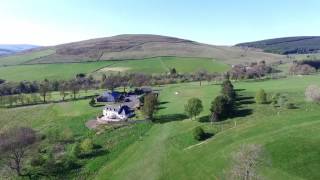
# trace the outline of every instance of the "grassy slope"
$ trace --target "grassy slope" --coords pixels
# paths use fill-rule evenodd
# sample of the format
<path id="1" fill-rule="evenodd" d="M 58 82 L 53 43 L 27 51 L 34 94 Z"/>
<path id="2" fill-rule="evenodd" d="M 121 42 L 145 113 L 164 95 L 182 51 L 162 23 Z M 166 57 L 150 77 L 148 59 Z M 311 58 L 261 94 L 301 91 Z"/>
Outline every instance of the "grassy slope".
<path id="1" fill-rule="evenodd" d="M 24 53 L 24 54 L 15 55 L 6 57 L 1 57 L 0 60 L 0 66 L 9 65 L 15 65 L 19 64 L 24 63 L 31 60 L 42 57 L 52 54 L 56 51 L 55 50 L 47 49 L 48 50 L 37 51 Z"/>
<path id="2" fill-rule="evenodd" d="M 74 77 L 78 73 L 89 73 L 95 70 L 112 64 L 112 62 L 104 61 L 103 62 L 85 63 L 81 63 L 59 64 L 48 64 L 28 65 L 24 65 L 4 67 L 0 68 L 0 78 L 12 81 L 31 80 L 43 80 L 44 78 L 51 79 L 70 79 Z"/>
<path id="3" fill-rule="evenodd" d="M 206 58 L 192 58 L 172 57 L 158 57 L 154 58 L 150 58 L 141 60 L 131 60 L 121 61 L 109 67 L 129 67 L 129 72 L 136 72 L 155 73 L 159 73 L 168 72 L 170 68 L 176 68 L 178 72 L 194 72 L 200 69 L 205 69 L 209 71 L 210 72 L 222 72 L 228 69 L 228 65 L 216 61 L 212 59 Z"/>
<path id="4" fill-rule="evenodd" d="M 193 138 L 191 132 L 193 128 L 200 125 L 209 130 L 225 129 L 234 123 L 229 120 L 223 125 L 211 125 L 188 120 L 171 122 L 153 125 L 146 135 L 142 136 L 150 126 L 121 129 L 113 133 L 104 133 L 94 136 L 95 141 L 108 148 L 110 143 L 119 142 L 115 147 L 109 149 L 111 153 L 95 158 L 89 159 L 82 172 L 97 173 L 96 179 L 212 179 L 222 177 L 229 166 L 230 154 L 236 150 L 243 143 L 256 143 L 264 145 L 271 164 L 263 166 L 262 170 L 267 179 L 315 179 L 319 178 L 320 158 L 320 138 L 319 134 L 320 124 L 318 113 L 320 109 L 319 105 L 304 102 L 303 92 L 306 86 L 315 83 L 319 85 L 320 76 L 305 76 L 299 78 L 295 77 L 277 80 L 257 82 L 245 82 L 235 83 L 236 88 L 247 90 L 241 92 L 247 95 L 252 95 L 260 88 L 264 88 L 269 92 L 279 92 L 288 93 L 293 101 L 298 105 L 299 109 L 287 110 L 279 110 L 267 105 L 261 105 L 249 104 L 244 106 L 245 109 L 252 109 L 253 113 L 247 116 L 235 118 L 238 124 L 236 128 L 225 130 L 203 144 L 189 149 L 184 149 L 197 143 Z M 86 136 L 92 133 L 83 125 L 87 120 L 93 118 L 101 112 L 101 108 L 91 108 L 88 104 L 88 100 L 56 104 L 42 105 L 10 109 L 0 109 L 0 123 L 1 129 L 16 125 L 25 126 L 31 126 L 43 132 L 52 129 L 61 129 L 69 127 L 79 136 Z M 183 106 L 189 97 L 200 97 L 204 103 L 204 111 L 200 116 L 207 116 L 210 102 L 219 92 L 221 86 L 215 85 L 204 85 L 200 87 L 198 83 L 189 83 L 164 86 L 160 95 L 161 101 L 164 102 L 158 115 L 164 120 L 179 120 L 183 111 Z M 174 94 L 178 91 L 179 95 Z"/>
<path id="5" fill-rule="evenodd" d="M 48 64 L 28 65 L 24 65 L 4 67 L 0 67 L 0 78 L 13 81 L 28 80 L 43 80 L 44 78 L 53 79 L 69 79 L 73 77 L 78 73 L 90 73 L 96 70 L 104 67 L 119 68 L 125 67 L 128 68 L 128 72 L 143 72 L 152 74 L 153 73 L 161 73 L 168 72 L 168 69 L 174 67 L 176 68 L 178 72 L 194 72 L 200 69 L 205 69 L 211 72 L 221 72 L 227 70 L 229 66 L 211 59 L 201 58 L 191 58 L 169 57 L 160 57 L 156 58 L 153 58 L 141 60 L 112 61 L 105 61 L 82 63 L 58 64 Z M 109 71 L 102 71 L 105 73 L 112 73 Z M 99 74 L 100 70 L 99 72 L 92 74 Z"/>
<path id="6" fill-rule="evenodd" d="M 262 170 L 268 179 L 315 179 L 320 176 L 318 170 L 320 166 L 319 162 L 320 158 L 319 151 L 320 135 L 317 133 L 320 129 L 320 122 L 317 114 L 320 109 L 319 105 L 308 104 L 303 101 L 303 93 L 304 89 L 308 84 L 319 81 L 319 77 L 311 76 L 298 79 L 293 78 L 263 82 L 249 83 L 237 83 L 236 88 L 245 88 L 247 93 L 252 95 L 258 88 L 264 88 L 269 92 L 285 92 L 290 94 L 294 102 L 298 104 L 299 108 L 294 110 L 283 110 L 275 109 L 268 105 L 259 105 L 251 104 L 246 107 L 253 110 L 253 114 L 245 117 L 237 117 L 238 127 L 227 130 L 217 135 L 206 143 L 184 151 L 183 149 L 195 143 L 190 135 L 193 127 L 200 125 L 200 123 L 188 120 L 172 122 L 153 126 L 146 137 L 142 140 L 129 147 L 119 158 L 112 162 L 107 164 L 99 173 L 96 179 L 210 179 L 222 177 L 224 172 L 228 169 L 231 153 L 236 150 L 243 143 L 256 143 L 264 145 L 271 163 L 263 166 Z M 206 115 L 208 112 L 210 98 L 218 94 L 219 86 L 208 86 L 200 87 L 196 85 L 184 84 L 186 85 L 172 85 L 160 92 L 162 100 L 170 102 L 158 113 L 168 115 L 178 114 L 183 112 L 183 105 L 190 96 L 199 96 L 204 102 L 205 112 L 201 115 Z M 173 93 L 177 91 L 181 92 L 178 96 Z"/>

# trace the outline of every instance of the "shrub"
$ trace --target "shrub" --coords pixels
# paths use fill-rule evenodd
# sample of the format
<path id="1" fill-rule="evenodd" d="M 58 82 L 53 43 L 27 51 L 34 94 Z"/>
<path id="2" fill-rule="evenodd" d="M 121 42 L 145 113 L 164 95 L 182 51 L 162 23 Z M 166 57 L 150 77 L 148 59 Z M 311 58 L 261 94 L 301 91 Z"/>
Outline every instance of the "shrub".
<path id="1" fill-rule="evenodd" d="M 71 151 L 71 155 L 75 157 L 80 157 L 81 153 L 81 149 L 79 143 L 74 143 L 76 144 L 73 144 Z"/>
<path id="2" fill-rule="evenodd" d="M 320 102 L 320 88 L 318 86 L 314 85 L 311 85 L 307 87 L 305 91 L 306 100 L 308 101 L 319 102 Z"/>
<path id="3" fill-rule="evenodd" d="M 91 98 L 90 102 L 89 103 L 90 106 L 94 107 L 96 103 L 96 102 L 95 98 Z"/>
<path id="4" fill-rule="evenodd" d="M 73 131 L 69 128 L 67 128 L 63 130 L 60 136 L 60 141 L 68 142 L 72 142 L 74 140 L 74 136 Z"/>
<path id="5" fill-rule="evenodd" d="M 184 105 L 185 111 L 190 118 L 195 117 L 196 119 L 196 116 L 200 114 L 203 109 L 203 106 L 201 100 L 197 98 L 191 98 L 191 100 L 190 98 L 185 106 Z"/>
<path id="6" fill-rule="evenodd" d="M 267 96 L 266 92 L 262 89 L 260 89 L 256 94 L 255 99 L 257 104 L 263 104 L 267 103 Z"/>
<path id="7" fill-rule="evenodd" d="M 40 166 L 44 164 L 45 162 L 45 160 L 42 155 L 36 154 L 38 155 L 36 155 L 31 159 L 30 164 L 32 166 Z"/>
<path id="8" fill-rule="evenodd" d="M 80 148 L 83 153 L 88 153 L 92 152 L 94 146 L 92 140 L 88 138 L 84 140 L 83 140 L 80 145 Z"/>
<path id="9" fill-rule="evenodd" d="M 287 102 L 289 103 L 285 103 L 287 104 L 285 105 L 287 109 L 294 109 L 295 107 L 294 103 Z"/>
<path id="10" fill-rule="evenodd" d="M 199 126 L 200 127 L 196 127 L 193 131 L 193 135 L 196 140 L 200 141 L 205 139 L 206 134 L 203 129 L 204 128 L 202 128 Z"/>
<path id="11" fill-rule="evenodd" d="M 280 93 L 275 93 L 277 94 L 273 94 L 271 98 L 271 104 L 274 105 L 278 105 L 278 100 L 280 96 Z"/>

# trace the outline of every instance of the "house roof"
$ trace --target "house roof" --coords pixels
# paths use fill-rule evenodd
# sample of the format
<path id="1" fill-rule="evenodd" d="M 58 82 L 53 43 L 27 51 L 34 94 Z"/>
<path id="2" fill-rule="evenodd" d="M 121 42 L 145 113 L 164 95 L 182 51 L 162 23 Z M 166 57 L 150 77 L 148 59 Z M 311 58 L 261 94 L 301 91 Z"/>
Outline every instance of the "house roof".
<path id="1" fill-rule="evenodd" d="M 118 114 L 122 114 L 120 113 L 125 112 L 126 115 L 130 114 L 131 112 L 130 108 L 126 105 L 118 105 L 112 104 L 114 105 L 107 105 L 106 104 L 105 109 L 118 112 Z"/>

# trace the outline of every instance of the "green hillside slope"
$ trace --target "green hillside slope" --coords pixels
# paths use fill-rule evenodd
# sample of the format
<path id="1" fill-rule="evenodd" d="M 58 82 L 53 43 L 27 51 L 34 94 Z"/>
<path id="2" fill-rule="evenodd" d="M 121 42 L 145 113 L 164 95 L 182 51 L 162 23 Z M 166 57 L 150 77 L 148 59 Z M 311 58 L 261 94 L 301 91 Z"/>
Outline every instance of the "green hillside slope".
<path id="1" fill-rule="evenodd" d="M 316 36 L 303 36 L 299 37 L 292 37 L 280 38 L 264 40 L 252 42 L 242 43 L 236 45 L 236 46 L 243 47 L 250 47 L 262 49 L 266 52 L 276 53 L 281 54 L 299 54 L 314 53 L 319 52 L 320 48 L 320 37 Z"/>

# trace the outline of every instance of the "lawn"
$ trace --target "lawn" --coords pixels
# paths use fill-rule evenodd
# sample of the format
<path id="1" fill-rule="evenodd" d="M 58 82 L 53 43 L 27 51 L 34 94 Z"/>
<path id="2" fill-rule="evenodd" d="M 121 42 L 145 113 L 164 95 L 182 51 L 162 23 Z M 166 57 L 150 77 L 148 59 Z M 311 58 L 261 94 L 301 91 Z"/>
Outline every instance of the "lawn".
<path id="1" fill-rule="evenodd" d="M 221 72 L 226 71 L 229 67 L 228 65 L 218 62 L 212 59 L 200 58 L 191 58 L 169 57 L 158 57 L 156 58 L 152 58 L 140 60 L 109 61 L 90 62 L 82 63 L 47 64 L 21 65 L 4 67 L 0 67 L 0 78 L 11 81 L 31 80 L 56 79 L 69 79 L 74 78 L 76 74 L 81 73 L 91 74 L 100 78 L 101 73 L 106 73 L 106 74 L 122 72 L 122 73 L 133 72 L 142 72 L 152 74 L 160 73 L 164 73 L 168 72 L 170 68 L 176 68 L 178 72 L 184 73 L 185 72 L 195 72 L 199 70 L 204 69 L 210 72 Z"/>
<path id="2" fill-rule="evenodd" d="M 214 125 L 225 129 L 203 144 L 192 148 L 187 148 L 197 143 L 192 138 L 192 129 L 199 125 L 209 129 L 213 127 L 206 123 L 201 123 L 177 117 L 183 113 L 183 104 L 191 97 L 200 97 L 203 101 L 205 110 L 201 116 L 207 116 L 210 102 L 218 94 L 220 87 L 215 85 L 205 85 L 201 87 L 196 83 L 173 85 L 163 88 L 160 95 L 164 108 L 159 113 L 167 123 L 162 123 L 154 125 L 143 140 L 137 142 L 131 146 L 118 158 L 101 169 L 96 179 L 222 179 L 230 166 L 230 160 L 232 153 L 238 149 L 241 144 L 261 144 L 265 149 L 270 164 L 263 164 L 261 171 L 267 179 L 316 179 L 320 177 L 320 173 L 316 170 L 320 168 L 320 145 L 320 137 L 317 133 L 320 129 L 320 121 L 318 117 L 319 105 L 304 102 L 304 89 L 309 83 L 319 82 L 320 77 L 308 76 L 298 79 L 294 78 L 257 82 L 242 82 L 234 84 L 236 88 L 243 89 L 242 94 L 252 96 L 260 88 L 264 88 L 269 94 L 279 92 L 286 93 L 291 97 L 291 101 L 297 104 L 298 109 L 280 109 L 267 105 L 248 104 L 243 106 L 243 109 L 248 109 L 253 112 L 226 122 L 237 121 L 237 126 L 231 129 L 227 129 L 228 126 Z M 179 91 L 179 95 L 174 94 Z"/>
<path id="3" fill-rule="evenodd" d="M 318 104 L 309 103 L 304 101 L 304 90 L 310 84 L 320 85 L 320 76 L 304 76 L 300 77 L 291 77 L 284 79 L 253 82 L 234 82 L 235 87 L 242 96 L 252 97 L 258 89 L 263 88 L 269 94 L 280 92 L 287 95 L 292 103 L 296 103 L 297 109 L 275 108 L 269 104 L 259 105 L 252 103 L 253 99 L 245 102 L 239 110 L 243 112 L 237 117 L 218 124 L 202 123 L 186 118 L 182 108 L 190 97 L 199 97 L 203 102 L 204 110 L 199 117 L 206 118 L 209 112 L 210 103 L 220 91 L 220 85 L 205 83 L 201 86 L 197 83 L 174 84 L 159 87 L 161 106 L 157 116 L 159 122 L 152 125 L 143 123 L 136 126 L 121 128 L 114 131 L 96 134 L 86 128 L 84 124 L 87 120 L 93 118 L 101 112 L 101 107 L 93 108 L 88 105 L 88 100 L 82 100 L 64 103 L 41 105 L 9 109 L 0 109 L 0 122 L 1 130 L 15 125 L 26 126 L 31 126 L 41 132 L 45 132 L 51 129 L 62 129 L 68 127 L 74 131 L 80 137 L 92 136 L 96 142 L 111 150 L 108 154 L 89 159 L 82 170 L 83 175 L 90 179 L 94 178 L 99 179 L 223 179 L 230 167 L 230 160 L 233 152 L 237 151 L 241 144 L 261 144 L 264 148 L 269 163 L 262 164 L 260 171 L 267 179 L 318 179 L 320 175 L 319 171 L 320 167 L 320 137 L 319 133 L 320 127 L 319 112 L 320 108 Z M 195 146 L 198 142 L 192 138 L 192 129 L 197 126 L 201 126 L 208 131 L 216 133 L 213 137 L 202 144 Z"/>

